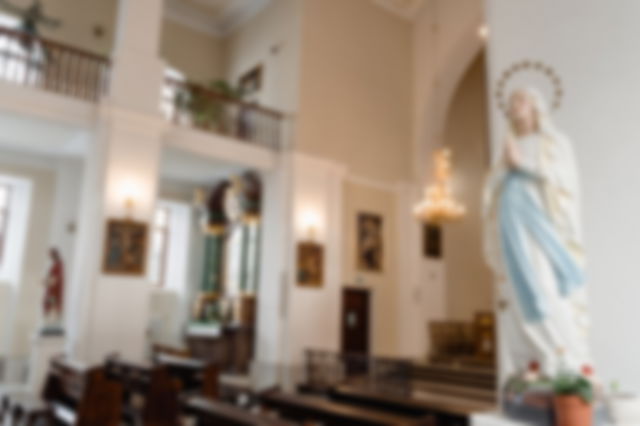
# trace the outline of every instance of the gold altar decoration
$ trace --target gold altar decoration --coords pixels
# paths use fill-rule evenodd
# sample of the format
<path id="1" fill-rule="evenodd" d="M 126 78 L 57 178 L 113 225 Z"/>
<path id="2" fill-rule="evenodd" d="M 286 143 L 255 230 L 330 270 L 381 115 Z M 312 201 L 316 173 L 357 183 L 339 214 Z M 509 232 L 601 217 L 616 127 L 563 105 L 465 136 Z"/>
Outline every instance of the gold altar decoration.
<path id="1" fill-rule="evenodd" d="M 461 219 L 466 214 L 466 207 L 453 198 L 450 182 L 451 170 L 451 152 L 447 149 L 441 149 L 435 152 L 434 161 L 435 165 L 434 176 L 435 182 L 427 186 L 425 190 L 424 197 L 414 208 L 414 214 L 417 219 L 425 223 L 440 223 L 449 222 Z"/>

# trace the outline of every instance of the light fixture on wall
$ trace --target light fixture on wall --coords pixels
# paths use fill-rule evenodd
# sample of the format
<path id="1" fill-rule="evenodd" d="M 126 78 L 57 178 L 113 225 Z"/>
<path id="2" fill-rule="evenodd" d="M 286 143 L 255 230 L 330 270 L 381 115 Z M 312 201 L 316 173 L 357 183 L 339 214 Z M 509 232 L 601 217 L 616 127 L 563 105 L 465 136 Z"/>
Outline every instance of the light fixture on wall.
<path id="1" fill-rule="evenodd" d="M 131 178 L 121 180 L 119 187 L 120 197 L 125 217 L 129 218 L 133 217 L 139 200 L 141 199 L 142 189 L 138 180 Z"/>
<path id="2" fill-rule="evenodd" d="M 490 33 L 488 25 L 484 23 L 479 26 L 477 31 L 478 35 L 478 36 L 481 40 L 486 41 L 488 38 Z"/>
<path id="3" fill-rule="evenodd" d="M 301 230 L 305 237 L 307 241 L 314 241 L 317 239 L 318 235 L 320 219 L 319 214 L 314 210 L 309 209 L 304 212 L 301 217 Z"/>
<path id="4" fill-rule="evenodd" d="M 425 188 L 424 197 L 414 208 L 414 214 L 417 219 L 425 223 L 442 223 L 449 222 L 461 219 L 466 214 L 466 209 L 464 205 L 454 199 L 451 190 L 450 178 L 451 174 L 451 153 L 449 149 L 443 148 L 436 151 L 434 158 L 434 182 Z"/>

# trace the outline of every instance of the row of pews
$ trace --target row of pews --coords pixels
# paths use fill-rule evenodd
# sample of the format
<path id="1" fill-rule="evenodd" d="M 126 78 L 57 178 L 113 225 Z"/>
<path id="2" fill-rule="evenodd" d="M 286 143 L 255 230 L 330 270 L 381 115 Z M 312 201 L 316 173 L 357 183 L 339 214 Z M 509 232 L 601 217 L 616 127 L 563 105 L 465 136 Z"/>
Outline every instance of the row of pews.
<path id="1" fill-rule="evenodd" d="M 203 425 L 244 426 L 287 426 L 291 425 L 364 426 L 467 426 L 471 410 L 468 405 L 447 400 L 431 399 L 418 400 L 410 396 L 386 393 L 347 383 L 335 384 L 318 393 L 311 393 L 303 388 L 296 394 L 274 389 L 253 393 L 250 399 L 252 403 L 241 408 L 225 398 L 218 367 L 201 361 L 179 355 L 158 354 L 149 365 L 133 363 L 115 356 L 108 357 L 102 365 L 86 368 L 61 357 L 52 359 L 44 388 L 39 396 L 16 393 L 9 393 L 0 397 L 0 424 L 16 426 L 55 425 L 104 426 L 136 425 L 155 426 Z M 406 369 L 386 364 L 378 370 L 396 386 L 398 373 L 404 377 Z"/>

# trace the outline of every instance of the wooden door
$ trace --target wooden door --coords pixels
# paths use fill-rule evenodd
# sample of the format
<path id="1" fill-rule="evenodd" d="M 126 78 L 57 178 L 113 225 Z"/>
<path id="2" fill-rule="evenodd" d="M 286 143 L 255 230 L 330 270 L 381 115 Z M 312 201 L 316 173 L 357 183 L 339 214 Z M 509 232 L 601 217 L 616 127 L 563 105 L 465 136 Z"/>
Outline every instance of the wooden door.
<path id="1" fill-rule="evenodd" d="M 343 354 L 364 355 L 369 355 L 370 315 L 370 292 L 366 289 L 354 289 L 346 288 L 343 290 L 342 313 L 342 350 Z"/>

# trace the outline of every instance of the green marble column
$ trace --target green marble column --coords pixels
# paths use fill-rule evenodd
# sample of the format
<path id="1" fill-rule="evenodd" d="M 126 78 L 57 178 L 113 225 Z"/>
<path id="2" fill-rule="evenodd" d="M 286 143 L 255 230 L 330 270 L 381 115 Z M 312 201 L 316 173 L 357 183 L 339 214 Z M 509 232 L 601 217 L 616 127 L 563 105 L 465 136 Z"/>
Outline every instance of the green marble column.
<path id="1" fill-rule="evenodd" d="M 204 293 L 212 293 L 219 294 L 222 290 L 223 265 L 224 235 L 220 234 L 209 233 L 205 235 L 205 252 L 204 269 L 202 278 L 201 291 Z"/>

